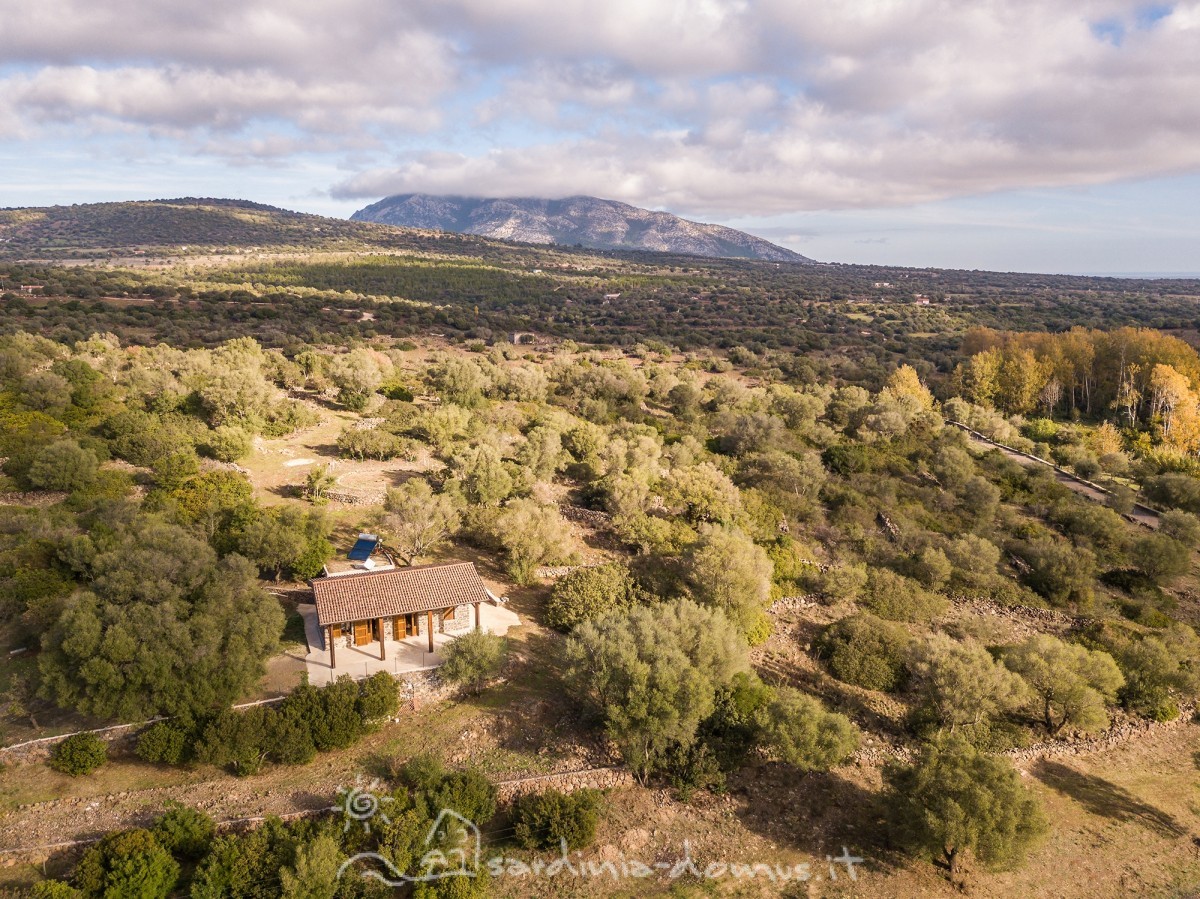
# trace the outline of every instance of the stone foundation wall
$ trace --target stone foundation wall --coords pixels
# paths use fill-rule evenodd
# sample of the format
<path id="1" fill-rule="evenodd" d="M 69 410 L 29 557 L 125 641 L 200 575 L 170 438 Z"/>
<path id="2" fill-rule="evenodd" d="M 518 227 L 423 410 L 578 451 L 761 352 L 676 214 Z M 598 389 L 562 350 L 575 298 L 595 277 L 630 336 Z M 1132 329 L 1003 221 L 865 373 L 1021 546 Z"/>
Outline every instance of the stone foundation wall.
<path id="1" fill-rule="evenodd" d="M 554 789 L 564 793 L 569 793 L 584 789 L 606 789 L 634 784 L 634 779 L 627 769 L 615 767 L 604 767 L 528 777 L 514 780 L 500 782 L 496 784 L 499 800 L 509 801 L 518 796 L 540 792 L 547 789 Z"/>

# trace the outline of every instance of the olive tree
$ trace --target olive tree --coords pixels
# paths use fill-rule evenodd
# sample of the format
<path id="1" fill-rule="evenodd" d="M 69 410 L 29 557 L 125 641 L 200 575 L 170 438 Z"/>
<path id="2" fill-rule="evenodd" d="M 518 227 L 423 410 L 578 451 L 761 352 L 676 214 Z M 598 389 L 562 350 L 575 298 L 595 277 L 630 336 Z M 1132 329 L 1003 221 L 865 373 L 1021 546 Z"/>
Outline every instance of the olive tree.
<path id="1" fill-rule="evenodd" d="M 803 771 L 826 770 L 847 760 L 858 747 L 859 735 L 857 728 L 843 715 L 827 711 L 816 698 L 790 688 L 779 688 L 767 708 L 762 728 L 764 741 L 780 759 Z"/>
<path id="2" fill-rule="evenodd" d="M 1028 700 L 1028 689 L 1022 679 L 992 657 L 985 647 L 975 642 L 961 643 L 944 634 L 933 634 L 913 646 L 908 661 L 908 667 L 925 713 L 943 727 L 953 728 L 964 725 L 982 725 L 1001 715 L 1015 710 Z"/>
<path id="3" fill-rule="evenodd" d="M 752 643 L 761 642 L 768 634 L 768 624 L 765 617 L 765 609 L 769 599 L 773 565 L 765 550 L 740 531 L 705 526 L 698 541 L 692 548 L 687 559 L 687 580 L 693 595 L 704 604 L 720 609 Z"/>
<path id="4" fill-rule="evenodd" d="M 1049 732 L 1056 733 L 1068 725 L 1083 732 L 1102 729 L 1108 722 L 1105 704 L 1114 702 L 1125 680 L 1111 655 L 1101 650 L 1090 650 L 1079 644 L 1067 643 L 1051 635 L 1037 634 L 1008 649 L 1004 655 L 1004 663 L 1026 681 L 1035 696 L 1033 709 Z"/>
<path id="5" fill-rule="evenodd" d="M 895 840 L 913 852 L 946 863 L 953 878 L 960 874 L 964 858 L 972 856 L 989 867 L 1002 868 L 1018 863 L 1031 843 L 1046 830 L 1045 819 L 1035 798 L 1022 786 L 1019 775 L 1011 762 L 983 753 L 962 739 L 951 737 L 926 745 L 914 765 L 891 764 L 884 769 L 885 801 L 889 826 Z"/>
<path id="6" fill-rule="evenodd" d="M 745 645 L 736 628 L 720 611 L 700 606 L 688 600 L 678 600 L 649 607 L 634 607 L 627 612 L 579 625 L 565 647 L 565 676 L 568 687 L 603 724 L 631 768 L 643 782 L 673 747 L 693 744 L 700 724 L 714 712 L 717 688 L 731 682 L 736 673 L 748 670 Z"/>
<path id="7" fill-rule="evenodd" d="M 384 502 L 384 512 L 380 524 L 380 529 L 388 547 L 397 553 L 405 564 L 412 565 L 416 559 L 426 555 L 454 534 L 461 522 L 461 512 L 452 495 L 445 493 L 436 494 L 423 478 L 411 478 L 399 487 L 387 490 Z"/>

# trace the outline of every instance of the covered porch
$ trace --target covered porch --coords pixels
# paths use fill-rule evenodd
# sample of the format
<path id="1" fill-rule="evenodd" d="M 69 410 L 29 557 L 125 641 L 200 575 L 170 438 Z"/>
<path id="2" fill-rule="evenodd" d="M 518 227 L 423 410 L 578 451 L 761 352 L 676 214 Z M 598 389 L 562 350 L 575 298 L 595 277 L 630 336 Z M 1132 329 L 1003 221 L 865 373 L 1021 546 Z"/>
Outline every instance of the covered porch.
<path id="1" fill-rule="evenodd" d="M 319 625 L 315 605 L 301 604 L 298 609 L 304 619 L 307 641 L 310 649 L 305 658 L 309 682 L 318 686 L 326 684 L 346 673 L 357 680 L 383 671 L 398 677 L 410 672 L 431 670 L 441 665 L 444 660 L 440 652 L 443 647 L 475 626 L 473 607 L 470 627 L 453 632 L 423 629 L 421 633 L 396 639 L 394 630 L 385 627 L 383 643 L 379 641 L 374 630 L 370 631 L 370 639 L 357 646 L 349 635 L 343 635 L 330 652 L 327 629 Z M 479 628 L 501 636 L 520 623 L 519 616 L 504 605 L 488 602 L 479 604 Z"/>

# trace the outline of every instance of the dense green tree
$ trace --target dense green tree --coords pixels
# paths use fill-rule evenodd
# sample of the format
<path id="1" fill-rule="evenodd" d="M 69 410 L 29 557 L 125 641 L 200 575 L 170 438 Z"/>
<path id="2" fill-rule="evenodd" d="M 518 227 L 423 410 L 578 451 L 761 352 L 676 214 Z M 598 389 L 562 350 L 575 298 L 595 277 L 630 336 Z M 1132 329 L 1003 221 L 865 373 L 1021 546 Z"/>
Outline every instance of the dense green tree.
<path id="1" fill-rule="evenodd" d="M 699 541 L 690 549 L 687 561 L 687 578 L 692 594 L 702 603 L 722 611 L 741 631 L 751 643 L 761 643 L 769 634 L 769 622 L 766 618 L 765 611 L 770 595 L 773 565 L 766 552 L 740 531 L 705 526 L 701 532 Z"/>
<path id="2" fill-rule="evenodd" d="M 716 690 L 748 667 L 744 644 L 735 627 L 719 611 L 707 609 L 684 599 L 651 607 L 635 607 L 624 613 L 580 624 L 566 645 L 566 678 L 570 689 L 600 718 L 628 764 L 645 780 L 672 746 L 692 744 L 700 724 L 714 712 Z"/>
<path id="3" fill-rule="evenodd" d="M 1056 733 L 1067 725 L 1084 732 L 1104 728 L 1108 722 L 1105 705 L 1114 701 L 1125 680 L 1112 656 L 1102 650 L 1089 650 L 1080 644 L 1068 643 L 1049 635 L 1037 634 L 1008 649 L 1004 655 L 1004 663 L 1024 679 L 1035 694 L 1033 709 L 1048 731 Z"/>
<path id="4" fill-rule="evenodd" d="M 41 489 L 70 491 L 84 488 L 91 484 L 96 477 L 99 463 L 95 453 L 88 449 L 82 448 L 78 442 L 72 439 L 63 439 L 47 445 L 34 456 L 27 475 L 28 479 L 33 486 Z"/>
<path id="5" fill-rule="evenodd" d="M 131 899 L 166 899 L 172 892 L 179 878 L 180 868 L 169 852 L 146 829 L 133 829 L 109 834 L 98 843 L 86 850 L 77 867 L 74 876 L 75 884 L 86 897 L 127 897 Z"/>
<path id="6" fill-rule="evenodd" d="M 532 498 L 512 499 L 496 517 L 495 528 L 499 543 L 505 555 L 506 570 L 519 584 L 530 583 L 538 566 L 568 563 L 573 555 L 568 526 L 555 506 L 541 503 Z"/>
<path id="7" fill-rule="evenodd" d="M 638 593 L 628 567 L 612 562 L 601 565 L 578 568 L 568 573 L 556 582 L 547 603 L 546 610 L 547 623 L 561 631 L 570 631 L 583 621 L 601 618 L 610 613 L 627 608 L 637 600 Z"/>
<path id="8" fill-rule="evenodd" d="M 513 804 L 514 837 L 524 849 L 557 849 L 564 845 L 567 850 L 581 850 L 594 842 L 602 794 L 596 790 L 580 790 L 568 795 L 552 789 L 519 797 Z"/>
<path id="9" fill-rule="evenodd" d="M 419 558 L 425 556 L 454 534 L 460 525 L 462 516 L 453 496 L 446 493 L 435 494 L 427 482 L 420 478 L 410 478 L 399 487 L 389 489 L 385 496 L 383 516 L 380 523 L 380 529 L 389 549 L 393 550 L 405 564 L 412 565 Z"/>
<path id="10" fill-rule="evenodd" d="M 282 894 L 281 873 L 294 862 L 298 841 L 294 833 L 277 818 L 270 818 L 260 826 L 243 834 L 226 834 L 217 838 L 208 854 L 197 867 L 190 890 L 190 899 L 278 899 Z"/>
<path id="11" fill-rule="evenodd" d="M 322 833 L 300 844 L 296 850 L 294 863 L 280 870 L 280 896 L 284 899 L 332 899 L 339 894 L 341 866 L 344 860 L 338 841 L 331 835 Z"/>
<path id="12" fill-rule="evenodd" d="M 463 494 L 470 503 L 482 505 L 498 505 L 512 494 L 514 487 L 512 476 L 502 461 L 499 451 L 490 445 L 482 444 L 454 457 L 451 467 Z"/>
<path id="13" fill-rule="evenodd" d="M 66 602 L 59 620 L 44 634 L 39 662 L 43 695 L 61 705 L 100 717 L 142 720 L 154 714 L 200 712 L 229 704 L 263 673 L 263 660 L 277 645 L 284 618 L 278 604 L 259 589 L 252 564 L 235 555 L 218 560 L 211 548 L 188 532 L 151 516 L 139 516 L 127 527 L 83 539 L 90 590 L 77 592 Z M 138 638 L 149 630 L 154 639 Z"/>
<path id="14" fill-rule="evenodd" d="M 948 738 L 926 745 L 914 765 L 892 764 L 885 768 L 885 804 L 893 837 L 914 852 L 946 863 L 953 878 L 959 876 L 965 857 L 973 856 L 988 867 L 1001 868 L 1017 864 L 1028 847 L 1047 827 L 1036 799 L 1021 785 L 1019 774 L 1008 761 L 986 755 L 960 738 Z"/>
<path id="15" fill-rule="evenodd" d="M 157 841 L 177 859 L 196 860 L 204 857 L 208 852 L 216 833 L 215 822 L 207 814 L 174 801 L 168 801 L 164 811 L 154 822 L 151 831 Z"/>
<path id="16" fill-rule="evenodd" d="M 914 645 L 907 664 L 921 703 L 921 713 L 939 725 L 953 729 L 965 725 L 984 725 L 1004 714 L 1014 711 L 1029 699 L 1028 689 L 1022 679 L 999 662 L 980 644 L 973 642 L 959 642 L 944 634 L 934 634 Z"/>
<path id="17" fill-rule="evenodd" d="M 847 760 L 859 745 L 859 730 L 843 715 L 826 711 L 818 700 L 799 691 L 785 687 L 778 689 L 766 712 L 763 728 L 763 740 L 781 760 L 803 771 L 826 770 Z"/>
<path id="18" fill-rule="evenodd" d="M 1121 702 L 1127 707 L 1139 713 L 1160 720 L 1172 719 L 1179 714 L 1179 702 L 1195 697 L 1200 690 L 1200 639 L 1189 625 L 1177 623 L 1163 632 L 1125 641 L 1111 650 L 1126 680 L 1120 691 Z"/>
<path id="19" fill-rule="evenodd" d="M 258 565 L 261 571 L 272 573 L 277 581 L 285 573 L 301 578 L 311 578 L 319 574 L 324 564 L 334 553 L 328 538 L 332 528 L 322 512 L 317 510 L 305 512 L 291 505 L 272 509 L 262 509 L 246 523 L 237 538 L 237 547 L 240 552 Z"/>
<path id="20" fill-rule="evenodd" d="M 499 674 L 503 667 L 508 651 L 507 642 L 504 638 L 483 630 L 473 630 L 459 637 L 442 648 L 443 664 L 439 670 L 440 676 L 452 683 L 463 685 L 478 695 L 487 681 Z"/>

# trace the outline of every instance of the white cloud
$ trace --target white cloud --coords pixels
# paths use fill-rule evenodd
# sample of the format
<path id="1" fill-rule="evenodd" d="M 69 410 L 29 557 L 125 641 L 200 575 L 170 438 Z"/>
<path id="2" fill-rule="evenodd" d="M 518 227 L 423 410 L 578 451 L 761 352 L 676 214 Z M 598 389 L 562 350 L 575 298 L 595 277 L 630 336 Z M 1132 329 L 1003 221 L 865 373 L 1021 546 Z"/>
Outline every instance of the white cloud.
<path id="1" fill-rule="evenodd" d="M 1178 3 L 1156 22 L 1146 20 L 1141 0 L 871 0 L 848 5 L 818 0 L 417 0 L 389 5 L 367 0 L 213 0 L 207 4 L 109 0 L 8 0 L 0 14 L 7 66 L 0 78 L 0 140 L 20 141 L 43 131 L 73 135 L 85 147 L 94 134 L 112 131 L 177 140 L 181 152 L 221 158 L 284 158 L 298 153 L 357 154 L 336 196 L 372 198 L 394 191 L 561 195 L 590 192 L 695 215 L 774 214 L 803 209 L 886 206 L 1037 185 L 1092 183 L 1200 170 L 1200 0 Z M 1120 40 L 1096 32 L 1100 23 L 1119 26 Z"/>

